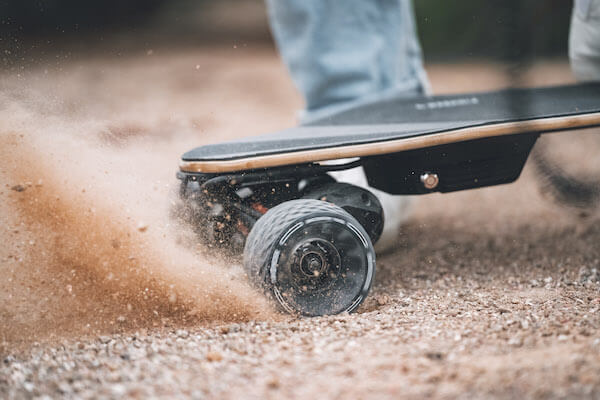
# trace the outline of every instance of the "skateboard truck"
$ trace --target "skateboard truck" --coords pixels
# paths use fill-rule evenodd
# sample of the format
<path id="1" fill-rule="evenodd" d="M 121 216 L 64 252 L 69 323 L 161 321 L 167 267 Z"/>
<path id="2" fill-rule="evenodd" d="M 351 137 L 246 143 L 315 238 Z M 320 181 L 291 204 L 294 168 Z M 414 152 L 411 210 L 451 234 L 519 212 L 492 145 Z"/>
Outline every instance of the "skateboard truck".
<path id="1" fill-rule="evenodd" d="M 189 222 L 207 246 L 238 254 L 243 252 L 244 266 L 252 284 L 264 290 L 284 311 L 309 316 L 332 314 L 355 310 L 366 296 L 374 277 L 375 254 L 372 243 L 376 242 L 383 229 L 383 210 L 377 197 L 368 190 L 350 184 L 337 182 L 326 172 L 356 167 L 357 162 L 340 165 L 309 164 L 264 170 L 227 174 L 177 173 L 181 181 L 180 194 L 184 201 L 177 215 Z"/>

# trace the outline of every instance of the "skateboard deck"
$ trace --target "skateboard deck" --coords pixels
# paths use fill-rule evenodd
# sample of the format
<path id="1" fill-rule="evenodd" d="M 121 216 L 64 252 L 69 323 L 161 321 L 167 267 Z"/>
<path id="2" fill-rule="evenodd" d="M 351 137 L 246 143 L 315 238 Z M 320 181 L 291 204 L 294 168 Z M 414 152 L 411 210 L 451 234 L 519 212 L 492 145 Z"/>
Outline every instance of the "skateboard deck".
<path id="1" fill-rule="evenodd" d="M 398 99 L 376 102 L 347 110 L 309 124 L 271 134 L 198 147 L 184 154 L 180 163 L 180 170 L 185 173 L 219 174 L 320 162 L 330 160 L 359 157 L 369 159 L 374 157 L 385 164 L 386 156 L 403 152 L 432 148 L 458 143 L 471 142 L 514 135 L 536 134 L 582 128 L 600 125 L 600 83 L 583 84 L 535 88 L 511 89 L 489 92 Z M 496 142 L 487 140 L 491 152 L 500 151 Z"/>

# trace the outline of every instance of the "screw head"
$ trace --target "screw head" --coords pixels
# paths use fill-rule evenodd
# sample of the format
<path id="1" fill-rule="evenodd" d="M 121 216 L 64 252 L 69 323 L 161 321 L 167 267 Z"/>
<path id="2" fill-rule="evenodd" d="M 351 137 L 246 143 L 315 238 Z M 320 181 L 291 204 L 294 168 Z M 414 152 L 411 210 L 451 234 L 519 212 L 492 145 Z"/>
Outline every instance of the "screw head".
<path id="1" fill-rule="evenodd" d="M 439 182 L 439 178 L 437 174 L 428 172 L 421 175 L 420 179 L 423 184 L 425 188 L 430 190 L 435 188 L 437 187 Z"/>

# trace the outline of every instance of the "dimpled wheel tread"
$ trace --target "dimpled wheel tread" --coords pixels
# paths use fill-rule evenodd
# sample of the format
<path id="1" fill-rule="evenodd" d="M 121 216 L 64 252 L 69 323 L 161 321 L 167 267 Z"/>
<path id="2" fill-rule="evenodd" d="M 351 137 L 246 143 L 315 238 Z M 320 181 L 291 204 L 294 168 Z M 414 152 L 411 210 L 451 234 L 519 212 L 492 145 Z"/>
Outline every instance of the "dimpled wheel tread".
<path id="1" fill-rule="evenodd" d="M 246 241 L 244 252 L 244 268 L 252 283 L 260 287 L 264 284 L 264 270 L 262 270 L 263 265 L 269 255 L 271 248 L 283 231 L 297 220 L 309 215 L 326 211 L 337 213 L 345 211 L 338 207 L 326 202 L 315 200 L 293 200 L 282 203 L 271 209 L 262 217 L 258 220 L 252 229 Z"/>
<path id="2" fill-rule="evenodd" d="M 368 235 L 355 218 L 338 206 L 323 201 L 310 199 L 299 199 L 285 202 L 271 209 L 257 221 L 247 238 L 244 253 L 244 268 L 251 282 L 257 287 L 265 289 L 286 311 L 306 315 L 320 315 L 354 310 L 361 303 L 369 289 L 374 276 L 375 255 Z M 303 293 L 304 300 L 291 305 L 281 297 L 280 282 L 292 273 L 290 265 L 300 268 L 301 263 L 290 261 L 297 260 L 299 250 L 303 258 L 312 248 L 322 252 L 321 263 L 330 268 L 337 267 L 336 273 L 324 269 L 323 277 L 307 275 L 305 268 L 301 277 L 310 281 L 320 280 L 319 285 L 315 284 L 315 294 L 309 299 L 309 294 Z M 335 306 L 317 306 L 318 301 L 326 303 L 329 293 L 353 296 L 351 300 L 345 299 Z M 273 282 L 272 262 L 275 258 L 286 265 L 277 263 L 277 280 Z M 352 266 L 347 275 L 336 276 L 337 272 L 345 268 L 344 263 Z M 319 286 L 324 280 L 330 280 L 329 274 L 336 284 L 328 283 L 327 290 Z M 346 294 L 344 283 L 350 282 L 349 289 L 352 293 Z M 304 308 L 302 301 L 309 305 Z M 305 285 L 302 290 L 307 290 Z"/>

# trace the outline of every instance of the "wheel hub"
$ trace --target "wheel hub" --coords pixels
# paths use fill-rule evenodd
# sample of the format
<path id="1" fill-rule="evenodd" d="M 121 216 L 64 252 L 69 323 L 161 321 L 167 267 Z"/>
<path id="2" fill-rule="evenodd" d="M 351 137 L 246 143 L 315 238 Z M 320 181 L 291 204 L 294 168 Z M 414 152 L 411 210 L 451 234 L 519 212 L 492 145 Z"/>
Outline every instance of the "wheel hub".
<path id="1" fill-rule="evenodd" d="M 293 253 L 292 262 L 292 271 L 295 272 L 297 285 L 314 285 L 323 284 L 330 274 L 335 274 L 340 264 L 340 256 L 336 248 L 330 243 L 322 239 L 309 239 L 298 245 Z"/>
<path id="2" fill-rule="evenodd" d="M 320 249 L 313 245 L 309 245 L 302 249 L 299 249 L 300 253 L 299 256 L 300 260 L 299 263 L 300 267 L 300 271 L 305 275 L 309 277 L 317 277 L 323 273 L 328 268 L 327 262 L 325 258 L 326 256 Z"/>

